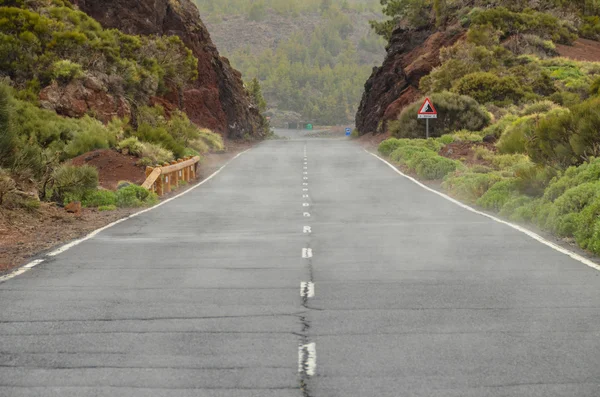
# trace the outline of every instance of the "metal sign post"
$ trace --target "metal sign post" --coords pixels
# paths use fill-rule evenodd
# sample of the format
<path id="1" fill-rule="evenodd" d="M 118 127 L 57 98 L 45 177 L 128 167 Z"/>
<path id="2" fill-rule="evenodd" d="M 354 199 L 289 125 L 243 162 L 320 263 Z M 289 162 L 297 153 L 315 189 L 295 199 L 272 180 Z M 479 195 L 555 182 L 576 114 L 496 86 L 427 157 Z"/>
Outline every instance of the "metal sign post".
<path id="1" fill-rule="evenodd" d="M 418 113 L 418 119 L 426 119 L 426 137 L 428 140 L 430 135 L 429 132 L 429 119 L 437 119 L 438 114 L 430 99 L 426 98 Z"/>

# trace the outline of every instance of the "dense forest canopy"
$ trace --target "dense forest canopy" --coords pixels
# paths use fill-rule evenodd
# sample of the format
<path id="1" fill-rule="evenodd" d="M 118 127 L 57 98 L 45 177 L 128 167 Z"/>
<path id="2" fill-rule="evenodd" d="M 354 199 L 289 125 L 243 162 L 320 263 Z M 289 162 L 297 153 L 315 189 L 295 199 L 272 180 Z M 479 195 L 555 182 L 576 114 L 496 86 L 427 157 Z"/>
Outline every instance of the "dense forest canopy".
<path id="1" fill-rule="evenodd" d="M 300 114 L 304 121 L 328 125 L 350 123 L 353 118 L 366 81 L 373 67 L 380 64 L 385 54 L 385 41 L 368 28 L 368 19 L 381 16 L 376 11 L 382 9 L 377 0 L 350 1 L 336 2 L 325 0 L 267 0 L 255 2 L 238 0 L 215 1 L 211 0 L 196 0 L 202 16 L 208 22 L 213 40 L 221 50 L 242 73 L 246 82 L 255 78 L 259 79 L 270 112 L 291 111 Z M 219 24 L 231 17 L 237 17 L 236 21 L 252 26 L 259 24 L 267 29 L 272 25 L 282 24 L 290 29 L 285 36 L 274 41 L 274 45 L 267 48 L 245 43 L 228 43 L 239 39 L 217 29 Z M 302 18 L 309 26 L 296 25 L 297 18 Z"/>

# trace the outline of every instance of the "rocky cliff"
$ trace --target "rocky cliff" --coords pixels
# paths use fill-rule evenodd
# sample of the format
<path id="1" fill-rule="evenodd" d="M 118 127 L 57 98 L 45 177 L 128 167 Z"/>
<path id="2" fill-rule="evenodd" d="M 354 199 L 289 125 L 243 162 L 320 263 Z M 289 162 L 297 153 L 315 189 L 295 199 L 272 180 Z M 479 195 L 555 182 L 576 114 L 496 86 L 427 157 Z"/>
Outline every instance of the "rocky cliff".
<path id="1" fill-rule="evenodd" d="M 240 73 L 231 67 L 228 60 L 220 56 L 206 28 L 201 20 L 196 6 L 189 0 L 75 0 L 75 4 L 82 10 L 97 20 L 105 27 L 118 29 L 128 34 L 157 35 L 178 35 L 198 59 L 198 78 L 192 86 L 186 87 L 183 96 L 183 109 L 196 124 L 218 131 L 233 139 L 240 138 L 246 135 L 258 137 L 264 134 L 260 129 L 260 113 L 251 103 L 243 87 Z M 170 100 L 174 103 L 180 103 L 176 94 Z"/>
<path id="2" fill-rule="evenodd" d="M 386 59 L 381 67 L 375 68 L 371 76 L 365 85 L 365 90 L 356 117 L 356 127 L 360 134 L 385 132 L 387 122 L 396 119 L 404 107 L 415 101 L 421 94 L 419 90 L 419 81 L 440 64 L 439 54 L 442 48 L 452 45 L 465 36 L 461 30 L 454 30 L 441 32 L 430 29 L 410 30 L 399 28 L 395 30 L 388 46 Z"/>

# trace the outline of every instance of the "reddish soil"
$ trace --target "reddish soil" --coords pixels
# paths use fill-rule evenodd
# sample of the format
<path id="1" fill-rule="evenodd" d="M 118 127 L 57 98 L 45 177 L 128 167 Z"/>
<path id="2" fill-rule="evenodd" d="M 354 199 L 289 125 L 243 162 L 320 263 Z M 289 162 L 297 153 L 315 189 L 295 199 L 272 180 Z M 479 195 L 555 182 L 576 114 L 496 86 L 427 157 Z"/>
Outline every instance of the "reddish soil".
<path id="1" fill-rule="evenodd" d="M 561 45 L 557 45 L 557 50 L 562 57 L 569 58 L 575 60 L 581 61 L 600 62 L 600 42 L 595 41 L 586 39 L 578 39 L 573 46 Z"/>
<path id="2" fill-rule="evenodd" d="M 138 184 L 142 184 L 146 180 L 145 171 L 145 167 L 136 166 L 136 162 L 140 159 L 136 157 L 122 154 L 113 150 L 105 149 L 90 152 L 82 155 L 72 160 L 73 164 L 79 166 L 86 164 L 96 167 L 99 173 L 99 183 L 101 187 L 112 190 L 116 190 L 119 181 L 129 181 Z"/>
<path id="3" fill-rule="evenodd" d="M 100 212 L 94 209 L 83 209 L 80 214 L 69 214 L 62 208 L 50 203 L 43 203 L 39 210 L 0 210 L 0 274 L 25 263 L 32 258 L 57 246 L 84 236 L 92 231 L 140 210 L 138 209 L 120 209 L 116 211 Z M 77 158 L 77 165 L 88 164 L 99 166 L 101 177 L 108 188 L 121 179 L 136 182 L 136 177 L 143 182 L 145 176 L 142 168 L 137 167 L 129 162 L 132 158 L 110 150 L 100 151 L 100 156 L 90 156 L 92 152 Z M 197 183 L 207 177 L 239 153 L 253 146 L 253 142 L 230 141 L 226 143 L 227 149 L 225 153 L 206 155 L 200 167 L 199 179 Z M 163 197 L 163 199 L 180 193 L 185 190 L 181 189 Z M 122 173 L 123 169 L 128 169 L 136 175 Z M 194 187 L 195 183 L 188 185 L 188 188 Z"/>
<path id="4" fill-rule="evenodd" d="M 126 209 L 120 209 L 116 211 L 105 212 L 89 209 L 83 209 L 79 215 L 67 213 L 64 209 L 48 203 L 42 203 L 41 209 L 35 211 L 19 210 L 9 211 L 0 209 L 0 274 L 25 262 L 36 254 L 47 250 L 57 245 L 80 237 L 92 231 L 134 212 L 136 210 Z"/>
<path id="5" fill-rule="evenodd" d="M 461 141 L 462 142 L 455 142 L 447 145 L 438 153 L 442 156 L 452 159 L 459 160 L 468 165 L 481 165 L 488 166 L 491 164 L 484 160 L 477 158 L 475 154 L 475 148 L 479 147 L 483 147 L 491 151 L 495 152 L 496 148 L 494 144 L 490 143 L 477 143 Z"/>
<path id="6" fill-rule="evenodd" d="M 391 134 L 388 132 L 381 134 L 366 134 L 357 139 L 357 142 L 368 150 L 372 150 L 376 151 L 381 142 L 386 140 L 391 137 Z"/>

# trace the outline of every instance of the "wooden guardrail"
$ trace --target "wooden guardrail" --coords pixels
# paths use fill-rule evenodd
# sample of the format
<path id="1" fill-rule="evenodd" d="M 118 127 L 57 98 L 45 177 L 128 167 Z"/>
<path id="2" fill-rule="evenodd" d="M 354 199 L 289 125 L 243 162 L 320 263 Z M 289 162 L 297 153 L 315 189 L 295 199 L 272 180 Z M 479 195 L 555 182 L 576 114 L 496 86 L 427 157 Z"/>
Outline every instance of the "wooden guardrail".
<path id="1" fill-rule="evenodd" d="M 156 193 L 160 196 L 170 192 L 178 186 L 181 181 L 188 182 L 196 178 L 198 164 L 201 158 L 197 156 L 177 160 L 163 166 L 151 167 L 146 167 L 146 180 L 141 186 Z"/>

